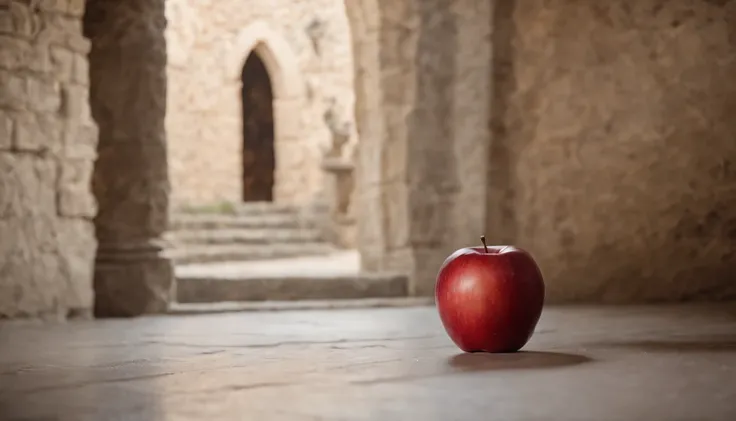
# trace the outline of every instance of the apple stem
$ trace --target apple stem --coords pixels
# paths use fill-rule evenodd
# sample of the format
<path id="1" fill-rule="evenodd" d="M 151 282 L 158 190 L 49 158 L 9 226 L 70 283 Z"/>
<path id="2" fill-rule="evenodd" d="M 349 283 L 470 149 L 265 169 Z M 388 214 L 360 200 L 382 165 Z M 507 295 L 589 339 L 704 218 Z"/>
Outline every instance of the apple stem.
<path id="1" fill-rule="evenodd" d="M 488 253 L 488 249 L 485 236 L 481 234 L 480 239 L 484 247 L 485 253 Z"/>

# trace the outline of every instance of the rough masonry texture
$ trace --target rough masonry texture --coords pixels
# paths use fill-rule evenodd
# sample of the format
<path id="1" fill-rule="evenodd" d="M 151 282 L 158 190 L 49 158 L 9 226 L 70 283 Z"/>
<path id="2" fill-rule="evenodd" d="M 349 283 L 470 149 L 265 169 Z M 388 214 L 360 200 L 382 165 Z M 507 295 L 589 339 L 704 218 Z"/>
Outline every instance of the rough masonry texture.
<path id="1" fill-rule="evenodd" d="M 349 128 L 351 146 L 356 139 L 352 118 L 353 98 L 353 67 L 350 34 L 343 0 L 269 0 L 244 4 L 233 0 L 208 1 L 168 0 L 166 4 L 169 24 L 166 33 L 168 44 L 168 110 L 166 121 L 169 145 L 173 203 L 177 205 L 200 205 L 221 202 L 236 202 L 242 200 L 243 143 L 241 91 L 241 74 L 248 55 L 254 53 L 266 64 L 274 94 L 275 162 L 273 200 L 280 203 L 309 204 L 329 187 L 321 166 L 323 154 L 332 146 L 332 129 Z"/>
<path id="2" fill-rule="evenodd" d="M 640 1 L 578 2 L 559 0 L 547 2 L 501 2 L 495 14 L 493 130 L 494 134 L 490 157 L 488 235 L 499 242 L 514 242 L 534 252 L 548 281 L 548 298 L 552 301 L 597 301 L 612 302 L 736 298 L 736 77 L 736 1 Z"/>
<path id="3" fill-rule="evenodd" d="M 89 188 L 97 140 L 97 130 L 88 110 L 88 69 L 86 55 L 91 47 L 82 35 L 81 19 L 83 11 L 83 1 L 34 2 L 6 0 L 0 3 L 0 318 L 33 316 L 52 317 L 88 314 L 92 304 L 92 272 L 96 244 L 92 219 L 96 211 L 95 202 Z"/>
<path id="4" fill-rule="evenodd" d="M 96 162 L 92 186 L 99 203 L 99 210 L 95 219 L 96 232 L 99 244 L 95 268 L 95 314 L 99 316 L 131 316 L 165 311 L 170 300 L 173 275 L 172 263 L 162 255 L 162 235 L 167 230 L 170 188 L 168 179 L 166 134 L 164 125 L 167 86 L 164 0 L 88 0 L 84 21 L 85 33 L 93 42 L 90 53 L 91 107 L 93 115 L 99 126 L 99 156 Z"/>

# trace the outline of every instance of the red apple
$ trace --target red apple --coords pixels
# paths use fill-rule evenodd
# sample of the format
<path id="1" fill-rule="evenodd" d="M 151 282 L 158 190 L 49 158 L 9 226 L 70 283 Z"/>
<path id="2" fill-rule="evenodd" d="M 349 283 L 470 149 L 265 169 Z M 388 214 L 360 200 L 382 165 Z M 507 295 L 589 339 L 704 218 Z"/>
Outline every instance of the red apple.
<path id="1" fill-rule="evenodd" d="M 516 352 L 528 342 L 540 318 L 544 302 L 545 288 L 541 271 L 529 253 L 514 246 L 486 246 L 485 237 L 480 237 L 484 247 L 464 248 L 456 251 L 445 260 L 438 273 L 435 291 L 436 303 L 442 323 L 449 336 L 460 349 L 466 352 Z"/>

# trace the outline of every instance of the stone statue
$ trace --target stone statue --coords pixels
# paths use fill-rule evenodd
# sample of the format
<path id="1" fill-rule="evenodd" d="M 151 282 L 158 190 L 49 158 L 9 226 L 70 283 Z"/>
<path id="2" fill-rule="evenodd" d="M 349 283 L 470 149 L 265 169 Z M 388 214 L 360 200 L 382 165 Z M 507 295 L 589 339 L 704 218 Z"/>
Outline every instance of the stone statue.
<path id="1" fill-rule="evenodd" d="M 338 158 L 342 157 L 344 146 L 350 141 L 352 125 L 350 121 L 343 119 L 337 105 L 337 100 L 333 97 L 328 100 L 327 108 L 323 116 L 324 120 L 332 135 L 331 142 L 324 154 L 324 158 Z"/>
<path id="2" fill-rule="evenodd" d="M 351 211 L 352 199 L 354 191 L 354 154 L 350 154 L 350 150 L 344 150 L 351 138 L 352 130 L 352 123 L 346 119 L 338 106 L 335 97 L 330 97 L 327 102 L 327 106 L 323 118 L 331 133 L 331 142 L 324 152 L 322 167 L 328 174 L 329 184 L 328 190 L 329 194 L 331 223 L 327 234 L 337 246 L 350 248 L 355 246 L 355 225 L 353 216 Z M 353 153 L 358 148 L 353 148 Z"/>
<path id="3" fill-rule="evenodd" d="M 305 31 L 310 39 L 312 46 L 313 50 L 317 55 L 321 55 L 320 46 L 320 42 L 324 36 L 326 31 L 326 23 L 321 19 L 315 16 L 305 30 Z"/>

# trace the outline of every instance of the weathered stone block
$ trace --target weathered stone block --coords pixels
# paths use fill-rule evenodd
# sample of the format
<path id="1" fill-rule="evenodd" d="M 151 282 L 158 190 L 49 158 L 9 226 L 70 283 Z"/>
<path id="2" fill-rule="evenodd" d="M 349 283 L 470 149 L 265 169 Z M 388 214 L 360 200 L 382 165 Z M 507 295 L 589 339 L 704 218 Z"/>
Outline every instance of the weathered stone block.
<path id="1" fill-rule="evenodd" d="M 82 220 L 61 220 L 54 215 L 46 213 L 29 217 L 23 216 L 0 220 L 0 256 L 4 257 L 0 268 L 0 316 L 11 317 L 63 317 L 71 310 L 81 311 L 92 308 L 92 264 L 95 247 L 94 230 L 91 222 Z"/>
<path id="2" fill-rule="evenodd" d="M 33 36 L 35 28 L 39 25 L 28 4 L 24 4 L 23 2 L 15 1 L 11 1 L 7 10 L 8 10 L 12 20 L 12 30 L 10 32 L 23 37 L 29 38 Z"/>
<path id="3" fill-rule="evenodd" d="M 29 112 L 19 114 L 16 120 L 16 126 L 14 140 L 14 145 L 18 150 L 27 151 L 42 151 L 59 152 L 61 145 L 61 135 L 62 129 L 60 120 L 55 115 L 37 114 Z"/>
<path id="4" fill-rule="evenodd" d="M 65 48 L 77 53 L 84 54 L 88 53 L 90 45 L 88 40 L 83 36 L 81 20 L 79 18 L 58 14 L 44 15 L 44 25 L 35 39 L 40 44 L 49 44 Z"/>
<path id="5" fill-rule="evenodd" d="M 28 102 L 29 106 L 39 112 L 54 113 L 59 111 L 61 104 L 61 84 L 57 81 L 39 79 L 39 78 L 30 77 L 26 80 L 27 84 Z"/>
<path id="6" fill-rule="evenodd" d="M 82 119 L 88 119 L 89 117 L 85 113 L 89 111 L 88 102 L 88 90 L 86 87 L 73 85 L 64 85 L 61 89 L 61 111 L 65 118 L 70 119 L 68 120 L 82 123 Z"/>
<path id="7" fill-rule="evenodd" d="M 39 0 L 35 2 L 38 9 L 45 12 L 58 13 L 66 13 L 68 5 L 67 7 L 68 0 Z"/>
<path id="8" fill-rule="evenodd" d="M 26 103 L 27 97 L 27 88 L 25 79 L 21 76 L 4 70 L 0 70 L 0 107 L 5 107 L 13 109 L 23 109 Z"/>
<path id="9" fill-rule="evenodd" d="M 0 69 L 14 70 L 23 67 L 25 64 L 27 55 L 30 49 L 30 45 L 27 41 L 9 36 L 5 35 L 0 35 Z"/>
<path id="10" fill-rule="evenodd" d="M 154 313 L 161 313 L 166 311 L 171 300 L 173 279 L 174 279 L 173 266 L 169 260 L 153 255 L 136 257 L 135 253 L 126 252 L 122 249 L 118 255 L 113 254 L 109 256 L 110 260 L 102 261 L 98 258 L 95 266 L 94 287 L 96 295 L 94 304 L 96 317 L 128 317 Z"/>
<path id="11" fill-rule="evenodd" d="M 30 45 L 25 63 L 25 67 L 37 74 L 50 74 L 52 67 L 48 42 L 36 40 Z"/>
<path id="12" fill-rule="evenodd" d="M 8 9 L 2 8 L 4 9 L 0 9 L 0 33 L 7 34 L 14 34 L 14 27 L 13 16 L 9 8 Z"/>
<path id="13" fill-rule="evenodd" d="M 65 282 L 61 279 L 57 256 L 52 248 L 54 235 L 52 219 L 37 217 L 0 218 L 0 255 L 3 259 L 0 268 L 0 316 L 13 317 L 45 316 L 51 313 L 59 313 L 60 293 L 59 285 Z"/>
<path id="14" fill-rule="evenodd" d="M 12 116 L 8 113 L 0 110 L 0 150 L 7 150 L 11 148 L 13 143 L 13 136 L 14 122 Z"/>
<path id="15" fill-rule="evenodd" d="M 50 55 L 55 79 L 64 82 L 70 81 L 73 77 L 75 54 L 64 48 L 57 46 L 50 46 Z"/>
<path id="16" fill-rule="evenodd" d="M 31 217 L 50 214 L 55 214 L 56 178 L 56 166 L 53 160 L 25 154 L 21 155 L 15 155 L 8 153 L 0 153 L 0 201 L 0 219 L 15 217 Z"/>
<path id="17" fill-rule="evenodd" d="M 93 283 L 94 261 L 96 249 L 96 240 L 94 232 L 94 225 L 91 220 L 81 219 L 61 218 L 58 227 L 58 242 L 62 251 L 59 255 L 61 273 L 64 274 L 64 278 L 67 282 L 62 285 L 62 303 L 69 309 L 80 309 L 91 310 L 93 301 Z"/>
<path id="18" fill-rule="evenodd" d="M 76 83 L 87 86 L 89 83 L 89 65 L 87 57 L 83 54 L 78 53 L 74 55 L 74 64 L 73 75 L 72 80 Z M 88 102 L 88 97 L 84 99 Z"/>
<path id="19" fill-rule="evenodd" d="M 74 36 L 70 36 L 67 41 L 70 49 L 75 52 L 79 54 L 85 54 L 89 53 L 91 46 L 91 42 L 80 33 Z"/>
<path id="20" fill-rule="evenodd" d="M 67 6 L 67 13 L 75 17 L 82 17 L 85 9 L 85 0 L 66 0 Z"/>
<path id="21" fill-rule="evenodd" d="M 70 158 L 81 158 L 89 160 L 94 160 L 97 156 L 97 149 L 99 130 L 95 124 L 87 125 L 77 122 L 68 121 L 66 125 L 66 130 L 64 133 L 64 156 Z"/>
<path id="22" fill-rule="evenodd" d="M 81 159 L 67 159 L 61 163 L 58 190 L 58 211 L 61 216 L 93 218 L 96 213 L 96 202 L 91 190 L 91 178 L 94 164 L 93 161 Z"/>

